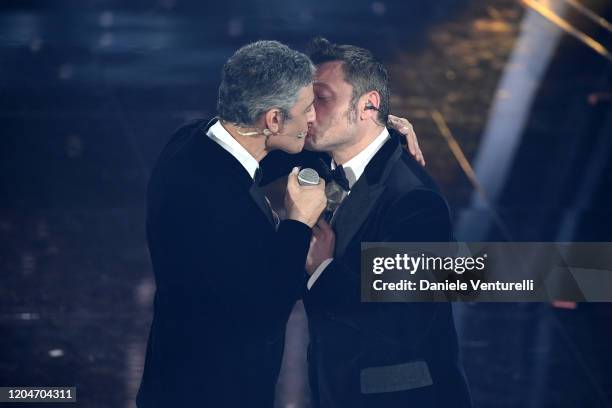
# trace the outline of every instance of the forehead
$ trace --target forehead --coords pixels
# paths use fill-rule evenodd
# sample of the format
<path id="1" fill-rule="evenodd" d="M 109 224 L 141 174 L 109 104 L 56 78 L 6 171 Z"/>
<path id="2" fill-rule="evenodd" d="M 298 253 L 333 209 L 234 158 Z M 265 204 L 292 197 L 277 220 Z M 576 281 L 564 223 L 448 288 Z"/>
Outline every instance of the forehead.
<path id="1" fill-rule="evenodd" d="M 308 100 L 309 103 L 312 102 L 313 96 L 314 96 L 313 91 L 313 84 L 309 84 L 298 91 L 298 101 L 301 101 Z"/>
<path id="2" fill-rule="evenodd" d="M 296 109 L 300 108 L 300 109 L 312 103 L 314 98 L 313 85 L 309 84 L 298 91 L 297 99 L 295 103 L 292 107 L 292 109 Z"/>
<path id="3" fill-rule="evenodd" d="M 343 85 L 350 86 L 345 80 L 344 72 L 342 67 L 344 62 L 340 61 L 331 61 L 320 64 L 316 66 L 315 85 L 326 85 L 334 87 L 342 86 Z"/>

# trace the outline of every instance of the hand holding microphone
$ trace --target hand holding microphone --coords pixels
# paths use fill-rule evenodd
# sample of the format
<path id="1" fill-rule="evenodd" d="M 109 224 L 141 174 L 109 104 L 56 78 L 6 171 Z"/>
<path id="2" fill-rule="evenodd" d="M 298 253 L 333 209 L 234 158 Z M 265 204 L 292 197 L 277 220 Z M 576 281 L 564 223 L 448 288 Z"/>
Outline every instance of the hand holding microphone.
<path id="1" fill-rule="evenodd" d="M 288 218 L 305 223 L 312 228 L 317 222 L 327 203 L 325 192 L 325 181 L 319 177 L 318 173 L 314 169 L 306 168 L 298 172 L 298 168 L 296 166 L 289 175 L 285 197 L 285 206 Z"/>

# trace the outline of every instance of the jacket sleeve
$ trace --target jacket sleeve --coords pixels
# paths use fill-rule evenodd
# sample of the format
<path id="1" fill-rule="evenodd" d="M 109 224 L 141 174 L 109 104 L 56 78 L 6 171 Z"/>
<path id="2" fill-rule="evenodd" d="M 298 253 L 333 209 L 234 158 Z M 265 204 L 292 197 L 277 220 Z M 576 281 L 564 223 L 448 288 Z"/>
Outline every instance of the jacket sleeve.
<path id="1" fill-rule="evenodd" d="M 262 231 L 250 225 L 254 216 L 251 212 L 240 213 L 242 206 L 236 205 L 224 212 L 219 204 L 210 205 L 212 200 L 203 199 L 197 194 L 183 195 L 178 191 L 167 210 L 172 216 L 163 216 L 163 225 L 157 225 L 150 239 L 153 251 L 151 256 L 159 255 L 160 274 L 156 270 L 158 291 L 173 303 L 171 309 L 181 312 L 184 319 L 192 318 L 198 320 L 209 313 L 228 321 L 239 321 L 246 331 L 268 330 L 271 326 L 284 325 L 287 316 L 300 293 L 311 233 L 311 228 L 300 222 L 289 220 L 282 221 L 276 231 Z"/>

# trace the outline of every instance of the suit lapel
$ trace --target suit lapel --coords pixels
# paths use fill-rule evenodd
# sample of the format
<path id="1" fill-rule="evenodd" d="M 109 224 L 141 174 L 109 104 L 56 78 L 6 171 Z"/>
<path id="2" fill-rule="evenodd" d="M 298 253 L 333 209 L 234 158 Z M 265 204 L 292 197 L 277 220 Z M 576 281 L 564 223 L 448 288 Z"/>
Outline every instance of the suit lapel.
<path id="1" fill-rule="evenodd" d="M 275 224 L 271 209 L 267 203 L 265 195 L 259 186 L 256 185 L 250 175 L 238 160 L 214 141 L 208 137 L 207 133 L 209 128 L 218 120 L 214 118 L 207 123 L 202 122 L 200 126 L 200 130 L 203 149 L 209 152 L 212 156 L 216 167 L 225 173 L 230 175 L 241 184 L 248 189 L 249 194 L 254 202 L 274 228 Z"/>
<path id="2" fill-rule="evenodd" d="M 350 193 L 342 203 L 338 210 L 333 224 L 336 232 L 336 245 L 334 257 L 342 256 L 347 247 L 368 217 L 385 189 L 384 183 L 392 167 L 401 155 L 401 147 L 396 136 L 392 135 L 367 165 L 362 175 L 352 188 Z"/>
<path id="3" fill-rule="evenodd" d="M 254 183 L 253 183 L 249 190 L 249 193 L 254 201 L 270 222 L 272 226 L 275 226 L 275 223 L 272 211 L 261 188 Z"/>
<path id="4" fill-rule="evenodd" d="M 372 185 L 365 183 L 356 183 L 354 187 L 338 209 L 334 222 L 334 226 L 337 234 L 336 241 L 336 247 L 334 253 L 335 258 L 341 256 L 352 239 L 365 221 L 374 205 L 384 190 L 384 186 L 380 184 Z"/>

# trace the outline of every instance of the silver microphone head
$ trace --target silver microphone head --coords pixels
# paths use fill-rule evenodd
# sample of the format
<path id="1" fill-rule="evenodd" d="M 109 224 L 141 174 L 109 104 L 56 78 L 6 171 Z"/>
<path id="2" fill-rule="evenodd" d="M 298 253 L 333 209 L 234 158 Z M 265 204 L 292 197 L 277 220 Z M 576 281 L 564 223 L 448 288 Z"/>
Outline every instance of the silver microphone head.
<path id="1" fill-rule="evenodd" d="M 318 185 L 320 182 L 320 178 L 318 174 L 314 169 L 310 168 L 303 168 L 298 174 L 298 183 L 302 186 L 307 186 Z"/>

